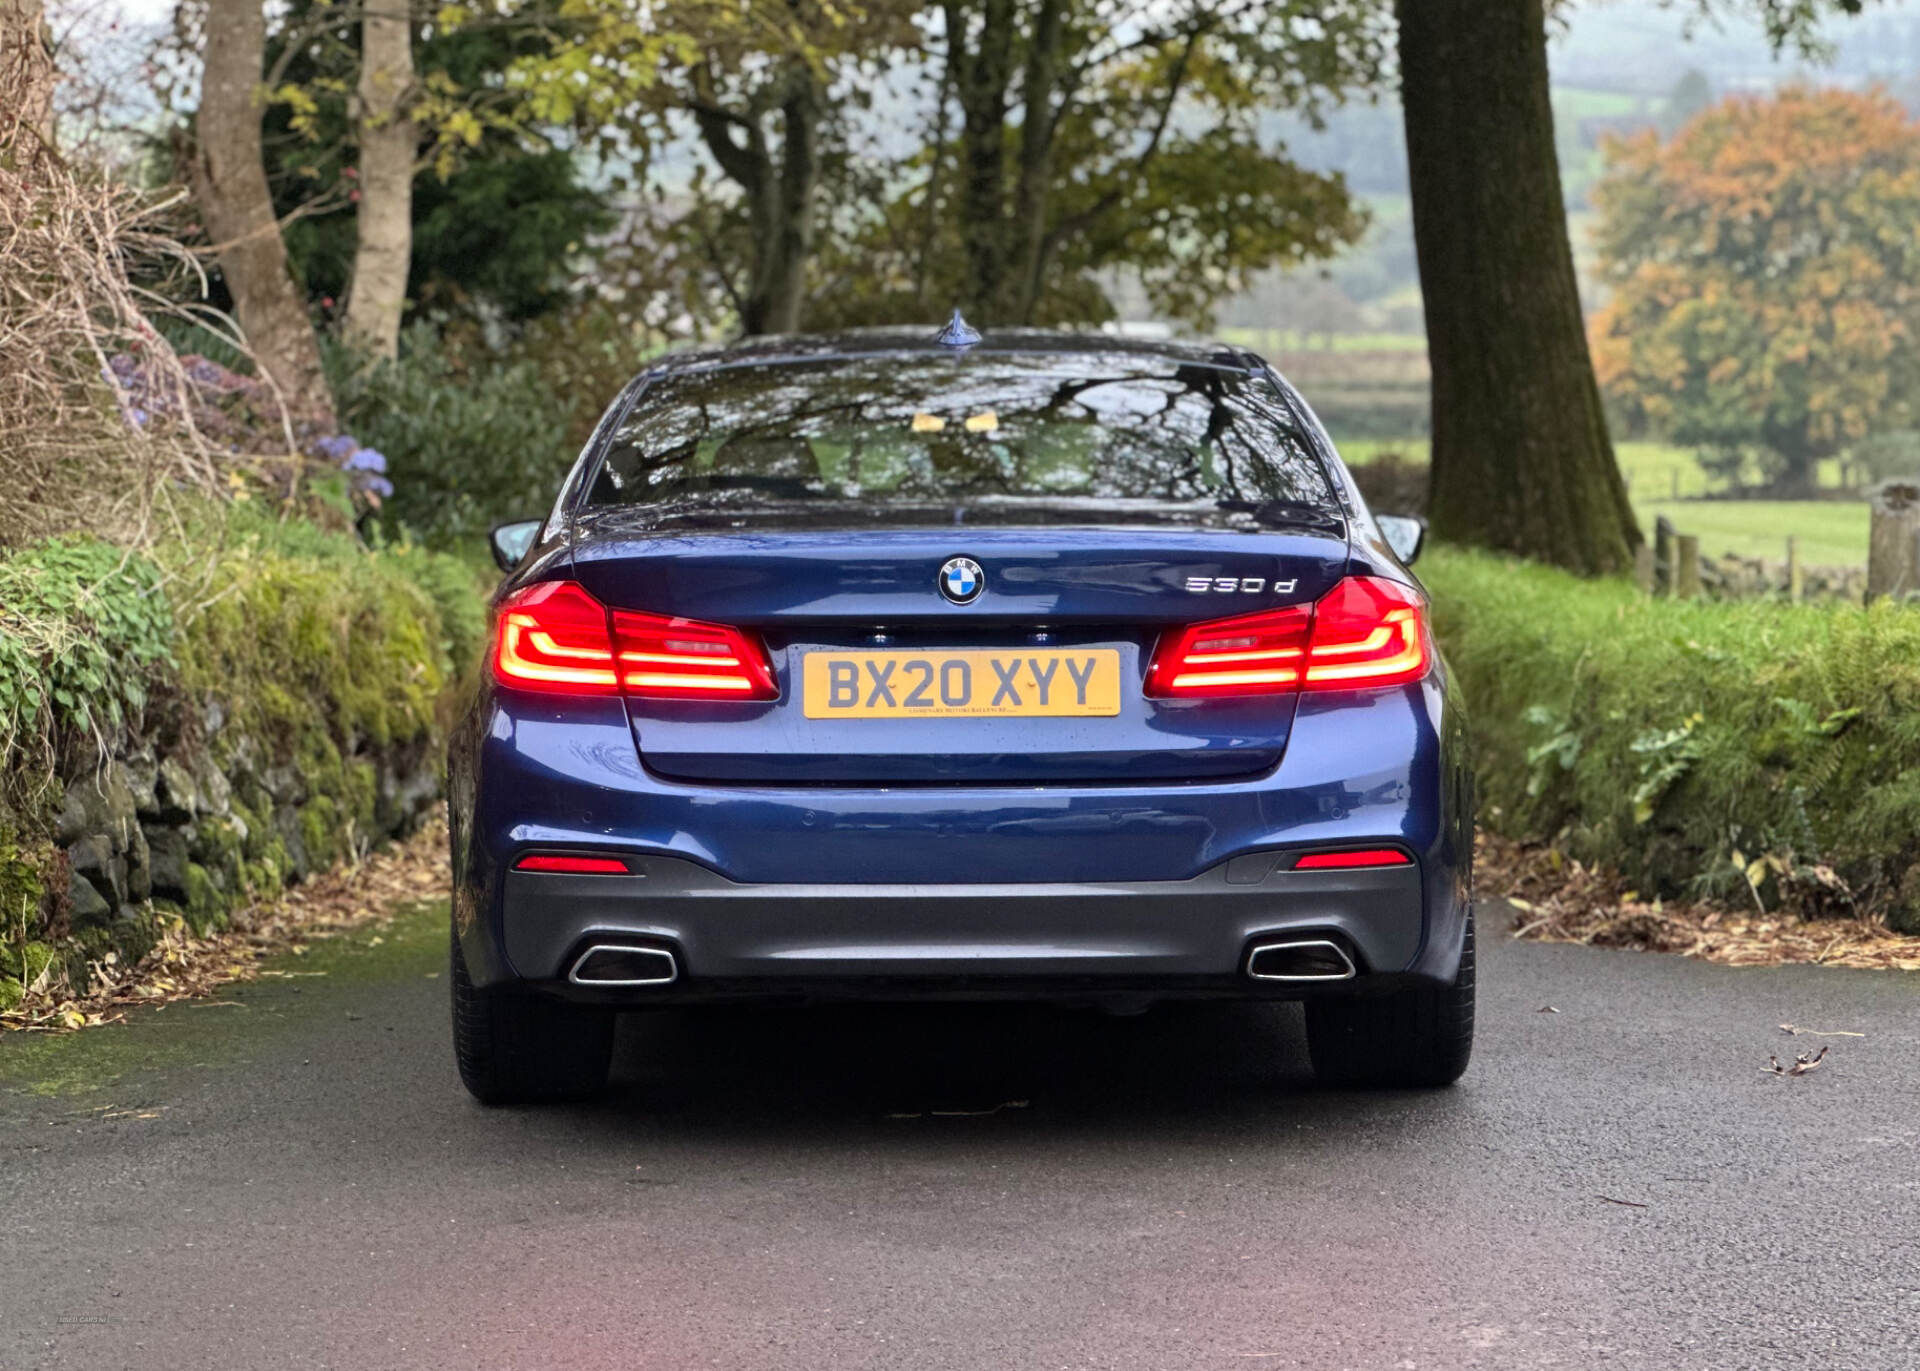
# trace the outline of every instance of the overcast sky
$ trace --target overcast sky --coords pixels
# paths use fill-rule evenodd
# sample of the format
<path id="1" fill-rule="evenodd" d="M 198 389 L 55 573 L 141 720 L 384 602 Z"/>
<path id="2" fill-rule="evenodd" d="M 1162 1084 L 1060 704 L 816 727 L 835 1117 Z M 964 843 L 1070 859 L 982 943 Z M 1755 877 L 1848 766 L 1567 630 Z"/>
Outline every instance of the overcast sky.
<path id="1" fill-rule="evenodd" d="M 1854 85 L 1873 80 L 1911 80 L 1920 70 L 1920 0 L 1879 0 L 1860 18 L 1830 20 L 1827 30 L 1840 52 L 1834 69 L 1808 72 L 1794 59 L 1775 60 L 1756 21 L 1687 26 L 1686 16 L 1694 7 L 1679 0 L 1578 0 L 1550 49 L 1556 84 L 1661 95 L 1691 67 L 1706 72 L 1718 92 L 1774 85 L 1797 75 Z M 169 24 L 176 0 L 50 0 L 56 24 L 79 13 L 88 16 L 79 33 L 88 38 L 104 30 L 103 16 L 117 14 L 123 19 L 114 39 L 130 39 L 143 57 L 149 36 Z M 109 68 L 127 63 L 125 54 L 102 63 Z"/>
<path id="2" fill-rule="evenodd" d="M 1574 10 L 1566 33 L 1555 43 L 1557 63 L 1579 52 L 1587 35 L 1598 37 L 1603 29 L 1609 41 L 1618 33 L 1631 33 L 1644 40 L 1648 50 L 1671 50 L 1681 37 L 1682 21 L 1678 13 L 1654 0 L 1589 0 Z M 1758 60 L 1768 55 L 1755 24 L 1727 24 L 1716 34 L 1701 35 L 1703 41 L 1719 47 L 1730 43 Z M 174 0 L 102 0 L 136 23 L 163 23 L 170 18 Z M 1914 13 L 1917 7 L 1911 0 L 1881 0 L 1872 13 Z M 1844 25 L 1836 25 L 1835 37 L 1843 36 Z"/>

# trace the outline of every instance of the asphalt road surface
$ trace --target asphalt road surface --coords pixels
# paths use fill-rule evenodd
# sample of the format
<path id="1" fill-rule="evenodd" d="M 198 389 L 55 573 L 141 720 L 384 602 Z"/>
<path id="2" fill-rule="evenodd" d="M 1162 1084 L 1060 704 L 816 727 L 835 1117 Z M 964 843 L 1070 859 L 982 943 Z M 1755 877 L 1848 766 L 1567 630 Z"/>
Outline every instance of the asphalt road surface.
<path id="1" fill-rule="evenodd" d="M 1481 1040 L 1463 1084 L 1440 1094 L 1321 1093 L 1310 1085 L 1296 1010 L 1164 1007 L 1140 1018 L 992 1007 L 660 1014 L 624 1026 L 612 1097 L 594 1107 L 488 1112 L 459 1090 L 449 1055 L 442 923 L 416 914 L 369 943 L 315 949 L 293 976 L 234 988 L 223 1005 L 177 1006 L 73 1039 L 0 1040 L 0 1368 L 706 1368 L 1035 1368 L 1819 1368 L 1843 1371 L 1920 1367 L 1920 976 L 1812 969 L 1732 970 L 1663 957 L 1483 939 Z M 1823 1042 L 1832 1052 L 1816 1073 L 1780 1079 L 1759 1068 Z M 1781 1023 L 1866 1037 L 1789 1037 Z"/>

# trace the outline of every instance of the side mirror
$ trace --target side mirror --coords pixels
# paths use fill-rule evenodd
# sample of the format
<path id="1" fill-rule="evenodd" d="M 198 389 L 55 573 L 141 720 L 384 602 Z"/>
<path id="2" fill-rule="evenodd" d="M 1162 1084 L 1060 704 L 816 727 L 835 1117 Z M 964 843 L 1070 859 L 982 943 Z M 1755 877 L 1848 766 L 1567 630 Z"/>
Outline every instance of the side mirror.
<path id="1" fill-rule="evenodd" d="M 537 538 L 542 526 L 542 520 L 525 520 L 499 524 L 492 529 L 489 536 L 493 558 L 502 571 L 510 572 L 518 565 Z"/>
<path id="2" fill-rule="evenodd" d="M 1375 522 L 1385 540 L 1402 563 L 1411 566 L 1417 558 L 1425 540 L 1428 525 L 1423 517 L 1401 515 L 1380 515 L 1375 517 Z"/>

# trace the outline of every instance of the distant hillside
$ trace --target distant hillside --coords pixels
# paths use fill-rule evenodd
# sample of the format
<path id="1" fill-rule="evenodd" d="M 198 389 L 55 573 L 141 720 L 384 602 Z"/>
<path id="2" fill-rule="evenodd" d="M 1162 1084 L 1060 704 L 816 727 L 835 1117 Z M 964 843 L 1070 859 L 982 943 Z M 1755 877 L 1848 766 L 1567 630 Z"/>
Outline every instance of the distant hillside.
<path id="1" fill-rule="evenodd" d="M 1665 94 L 1690 68 L 1703 72 L 1719 90 L 1767 88 L 1798 77 L 1853 84 L 1877 80 L 1892 84 L 1908 80 L 1920 64 L 1920 7 L 1909 0 L 1887 0 L 1859 16 L 1830 18 L 1824 29 L 1835 51 L 1832 63 L 1809 69 L 1795 54 L 1776 60 L 1757 22 L 1689 22 L 1688 7 L 1649 0 L 1584 0 L 1573 9 L 1551 52 L 1555 84 L 1653 95 Z"/>
<path id="2" fill-rule="evenodd" d="M 1776 58 L 1757 22 L 1689 22 L 1692 6 L 1645 0 L 1576 0 L 1550 49 L 1557 144 L 1577 259 L 1588 257 L 1588 192 L 1603 168 L 1602 142 L 1651 126 L 1669 133 L 1697 109 L 1732 92 L 1767 90 L 1791 81 L 1849 85 L 1883 84 L 1920 114 L 1920 0 L 1885 0 L 1860 17 L 1830 19 L 1825 30 L 1833 49 L 1831 62 L 1812 66 L 1795 53 Z M 1274 116 L 1265 125 L 1305 166 L 1342 173 L 1375 210 L 1375 227 L 1362 244 L 1320 268 L 1262 284 L 1221 310 L 1220 324 L 1234 328 L 1288 330 L 1317 336 L 1419 332 L 1419 294 L 1408 211 L 1404 138 L 1397 100 L 1391 96 L 1333 111 L 1318 130 L 1297 116 Z"/>

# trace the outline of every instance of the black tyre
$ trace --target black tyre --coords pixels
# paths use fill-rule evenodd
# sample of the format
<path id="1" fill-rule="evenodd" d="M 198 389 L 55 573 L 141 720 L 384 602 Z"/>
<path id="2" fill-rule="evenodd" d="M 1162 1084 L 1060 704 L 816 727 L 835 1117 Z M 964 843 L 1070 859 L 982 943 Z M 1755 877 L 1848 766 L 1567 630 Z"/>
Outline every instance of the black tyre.
<path id="1" fill-rule="evenodd" d="M 451 970 L 454 1047 L 461 1081 L 472 1095 L 486 1105 L 504 1105 L 586 1098 L 604 1089 L 608 1076 L 615 1021 L 615 1011 L 481 989 L 472 985 L 456 935 L 452 943 Z"/>
<path id="2" fill-rule="evenodd" d="M 1377 997 L 1311 999 L 1305 1006 L 1309 1054 L 1319 1082 L 1336 1086 L 1431 1088 L 1449 1086 L 1462 1075 L 1470 1059 L 1474 1033 L 1475 975 L 1475 931 L 1473 917 L 1469 914 L 1461 961 L 1455 981 L 1446 986 L 1415 986 Z"/>

